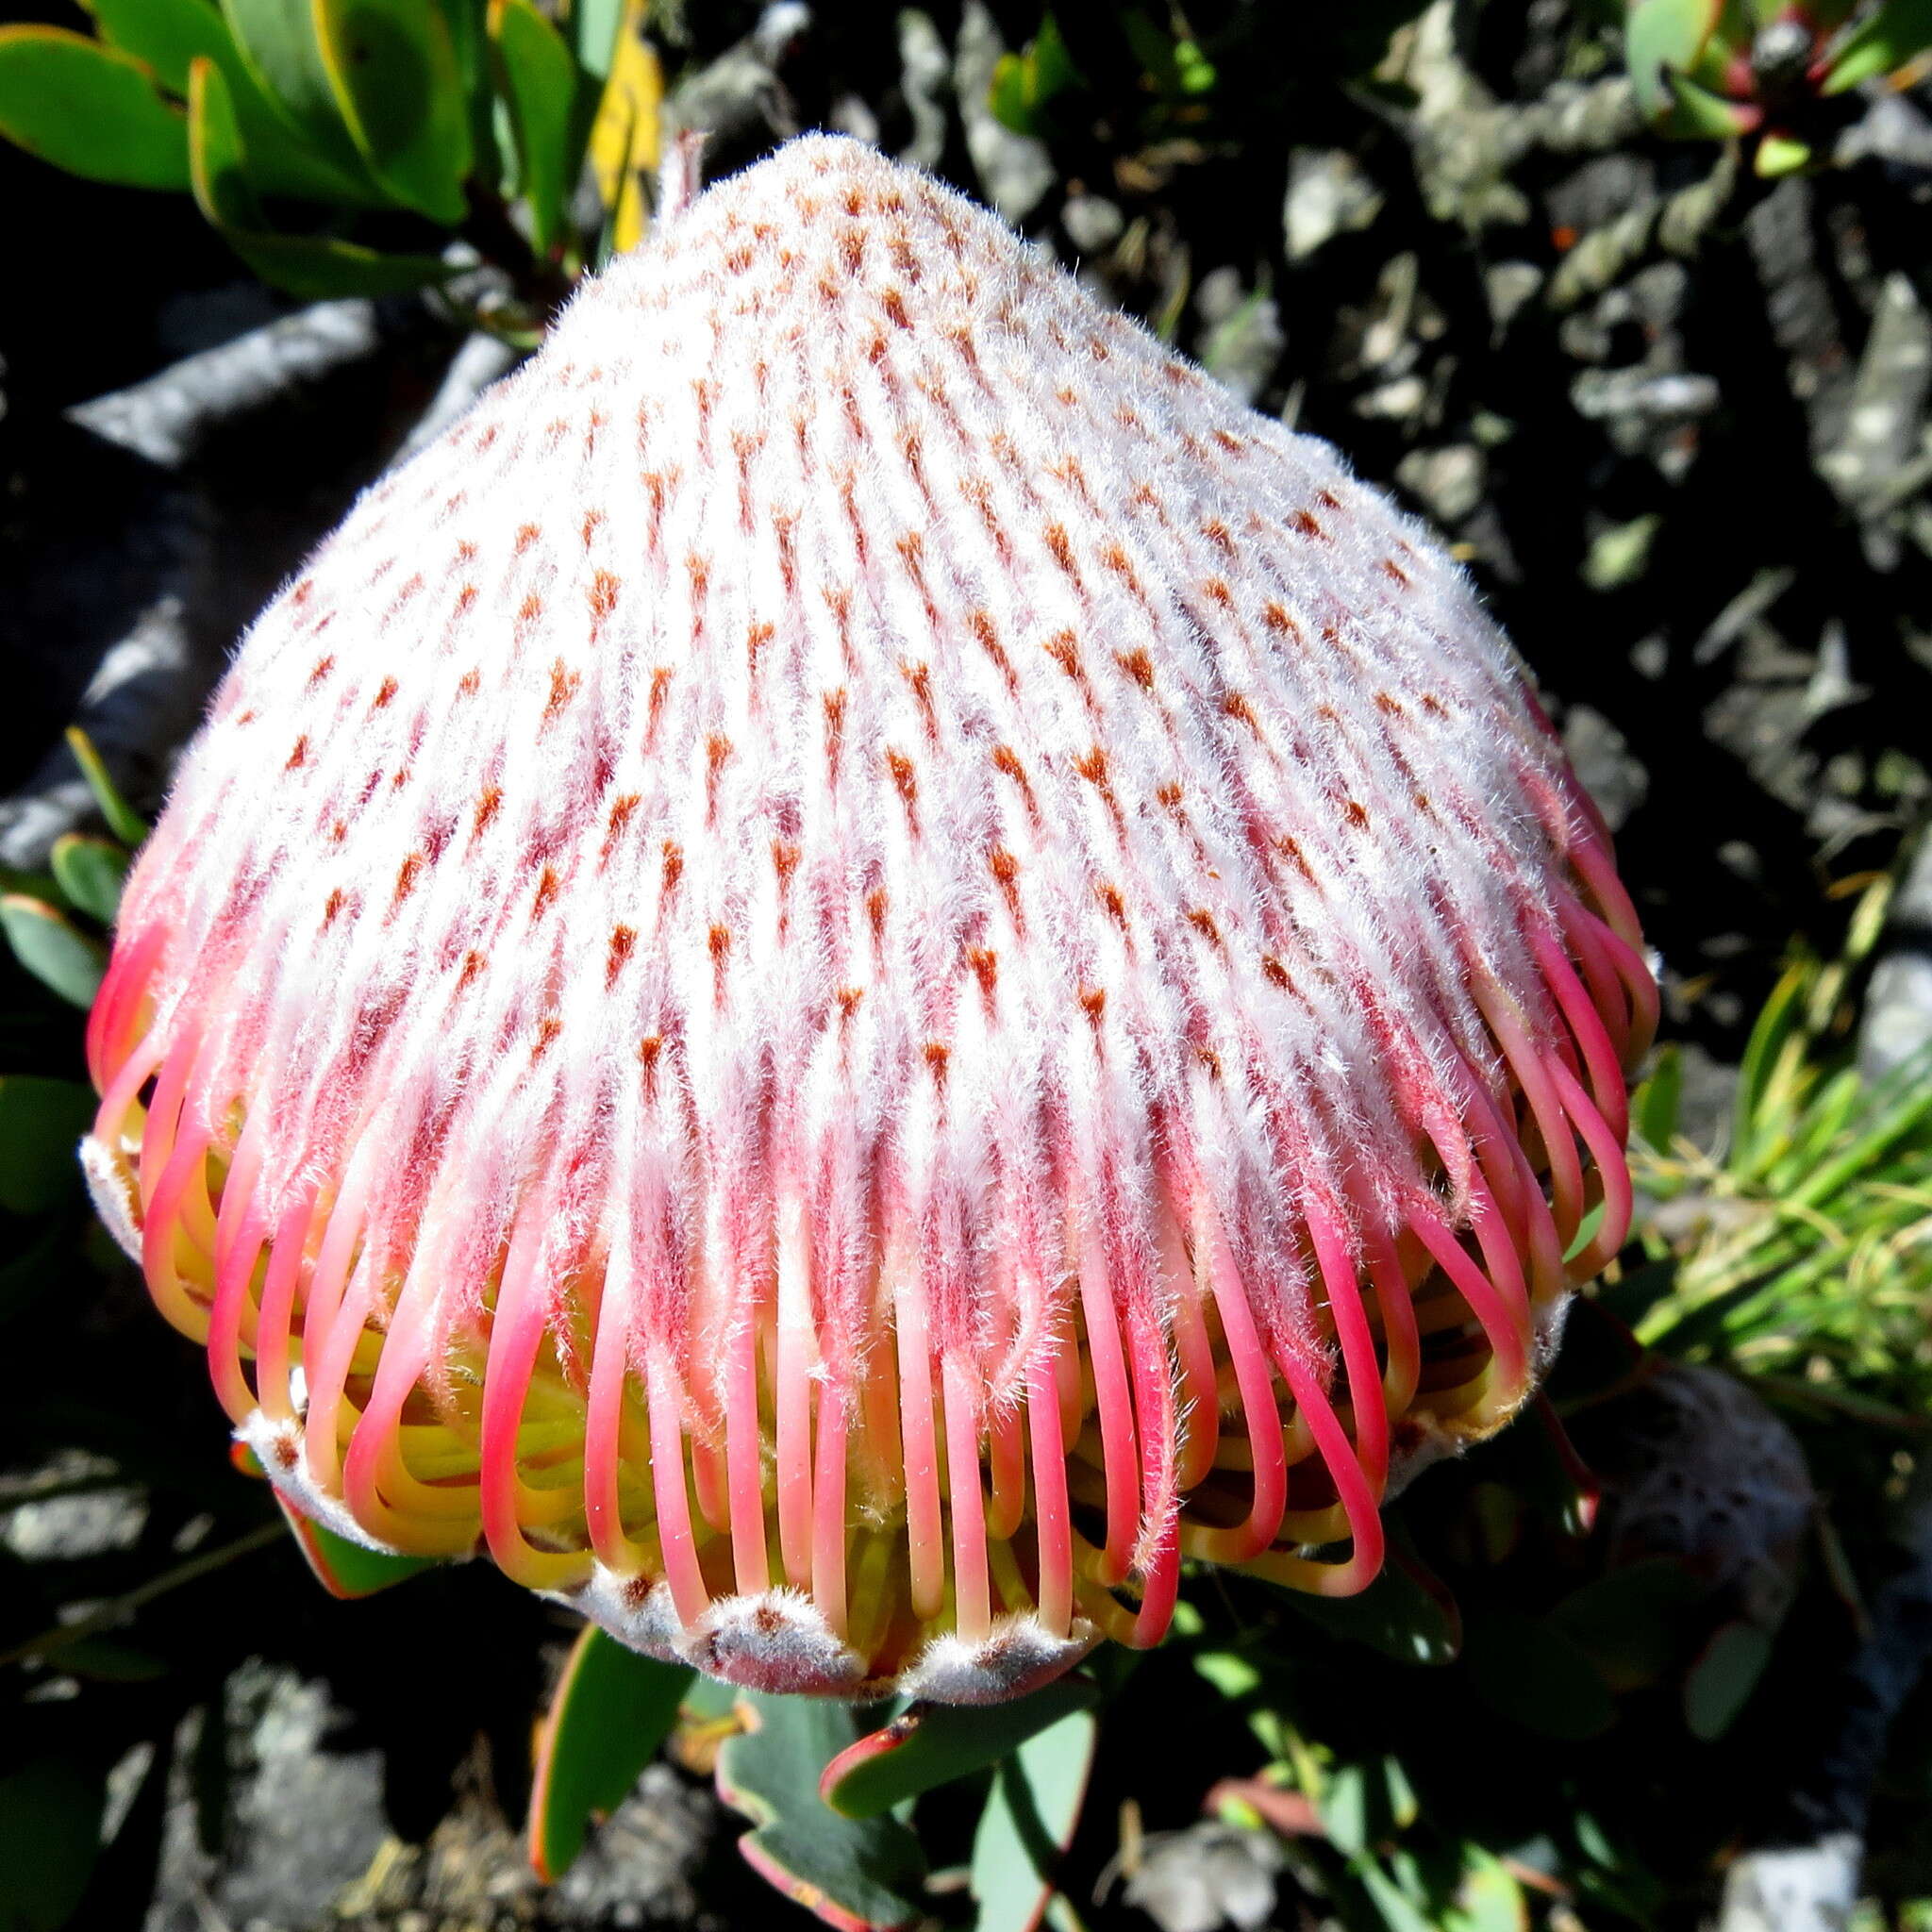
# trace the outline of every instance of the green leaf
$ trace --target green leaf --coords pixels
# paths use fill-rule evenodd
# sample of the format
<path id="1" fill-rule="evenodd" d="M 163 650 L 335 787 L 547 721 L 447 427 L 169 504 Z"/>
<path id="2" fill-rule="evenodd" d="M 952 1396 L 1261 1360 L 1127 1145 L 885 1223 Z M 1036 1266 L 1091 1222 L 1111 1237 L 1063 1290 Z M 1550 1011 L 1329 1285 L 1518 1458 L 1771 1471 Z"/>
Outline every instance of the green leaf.
<path id="1" fill-rule="evenodd" d="M 1081 82 L 1055 17 L 1049 12 L 1042 17 L 1038 32 L 1022 54 L 1004 54 L 997 62 L 989 93 L 989 105 L 994 116 L 1011 131 L 1027 137 L 1046 133 L 1053 101 Z"/>
<path id="2" fill-rule="evenodd" d="M 1577 1643 L 1614 1690 L 1627 1690 L 1653 1683 L 1671 1670 L 1687 1649 L 1683 1631 L 1686 1611 L 1705 1594 L 1704 1587 L 1679 1558 L 1658 1555 L 1616 1567 L 1570 1593 L 1550 1614 L 1549 1623 Z"/>
<path id="3" fill-rule="evenodd" d="M 0 894 L 0 926 L 21 965 L 62 998 L 82 1008 L 91 1006 L 106 969 L 107 951 L 100 941 L 74 927 L 58 910 L 40 900 L 22 894 Z"/>
<path id="4" fill-rule="evenodd" d="M 1054 1897 L 1057 1866 L 1076 1831 L 1093 1759 L 1098 1726 L 1091 1712 L 1076 1709 L 1028 1739 L 997 1768 L 975 1832 L 971 1866 L 971 1892 L 978 1907 L 974 1932 L 1033 1932 Z"/>
<path id="5" fill-rule="evenodd" d="M 193 58 L 212 58 L 228 82 L 249 162 L 250 181 L 259 192 L 349 205 L 390 205 L 388 196 L 333 166 L 294 133 L 257 83 L 219 9 L 208 0 L 91 0 L 103 37 L 148 64 L 170 92 L 186 95 Z M 130 844 L 138 844 L 147 829 L 130 811 L 131 830 L 108 812 L 110 826 Z"/>
<path id="6" fill-rule="evenodd" d="M 1469 1842 L 1463 1849 L 1463 1874 L 1451 1909 L 1442 1918 L 1443 1932 L 1527 1932 L 1529 1915 L 1521 1884 L 1502 1862 L 1483 1847 Z"/>
<path id="7" fill-rule="evenodd" d="M 1686 1722 L 1693 1735 L 1707 1742 L 1721 1737 L 1729 1727 L 1750 1697 L 1770 1659 L 1774 1640 L 1762 1627 L 1749 1621 L 1736 1620 L 1718 1629 L 1686 1678 L 1683 1694 Z"/>
<path id="8" fill-rule="evenodd" d="M 1800 171 L 1811 164 L 1815 152 L 1811 144 L 1780 132 L 1767 131 L 1758 142 L 1754 158 L 1754 173 L 1761 179 L 1776 179 Z"/>
<path id="9" fill-rule="evenodd" d="M 371 174 L 403 204 L 449 227 L 461 224 L 467 210 L 463 188 L 473 159 L 469 113 L 449 24 L 430 0 L 310 0 L 317 44 L 344 123 Z"/>
<path id="10" fill-rule="evenodd" d="M 234 57 L 233 41 L 218 9 L 207 0 L 88 0 L 102 39 L 146 64 L 164 87 L 175 94 L 186 95 L 190 64 L 195 57 L 209 57 L 225 62 Z"/>
<path id="11" fill-rule="evenodd" d="M 1656 121 L 1660 131 L 1673 138 L 1724 141 L 1750 132 L 1762 122 L 1762 108 L 1756 103 L 1728 100 L 1675 72 L 1667 70 L 1664 76 L 1671 97 L 1671 108 Z"/>
<path id="12" fill-rule="evenodd" d="M 1372 1856 L 1359 1858 L 1353 1870 L 1389 1932 L 1437 1932 L 1437 1928 Z"/>
<path id="13" fill-rule="evenodd" d="M 1767 1104 L 1774 1091 L 1774 1076 L 1789 1046 L 1799 1045 L 1807 977 L 1802 968 L 1792 968 L 1782 976 L 1757 1015 L 1741 1058 L 1734 1107 L 1732 1172 L 1748 1174 L 1756 1164 L 1759 1143 L 1769 1138 L 1775 1124 Z"/>
<path id="14" fill-rule="evenodd" d="M 157 94 L 147 69 L 131 56 L 64 28 L 36 25 L 0 25 L 0 136 L 68 173 L 103 183 L 177 192 L 189 186 L 187 127 L 180 111 Z"/>
<path id="15" fill-rule="evenodd" d="M 271 231 L 252 188 L 247 150 L 242 147 L 233 95 L 222 73 L 208 60 L 196 60 L 191 74 L 190 142 L 195 197 L 205 215 L 240 257 L 266 281 L 306 300 L 404 292 L 445 277 L 451 271 L 436 257 L 384 254 L 330 237 L 280 235 Z"/>
<path id="16" fill-rule="evenodd" d="M 1359 1763 L 1338 1766 L 1330 1775 L 1319 1801 L 1319 1812 L 1330 1841 L 1348 1858 L 1359 1857 L 1370 1842 L 1370 1790 L 1367 1772 Z"/>
<path id="17" fill-rule="evenodd" d="M 820 1792 L 825 1803 L 847 1817 L 861 1819 L 880 1815 L 907 1800 L 999 1761 L 1028 1739 L 1074 1711 L 1090 1708 L 1098 1699 L 1098 1687 L 1086 1678 L 1065 1677 L 1013 1702 L 984 1707 L 919 1704 L 840 1754 L 826 1768 Z"/>
<path id="18" fill-rule="evenodd" d="M 91 1125 L 97 1104 L 91 1089 L 80 1083 L 35 1075 L 10 1074 L 0 1077 L 0 1208 L 24 1218 L 46 1212 L 71 1199 L 78 1186 L 77 1143 Z"/>
<path id="19" fill-rule="evenodd" d="M 530 208 L 533 236 L 539 253 L 547 254 L 563 239 L 566 204 L 575 183 L 570 174 L 576 73 L 571 51 L 558 32 L 528 0 L 492 0 L 491 25 L 511 112 L 522 189 Z"/>
<path id="20" fill-rule="evenodd" d="M 1695 67 L 1722 14 L 1722 0 L 1640 0 L 1631 11 L 1625 32 L 1626 61 L 1640 107 L 1647 119 L 1659 120 L 1670 111 L 1674 100 L 1665 79 L 1666 71 L 1685 75 Z"/>
<path id="21" fill-rule="evenodd" d="M 96 747 L 85 732 L 75 725 L 67 730 L 65 738 L 102 814 L 113 835 L 130 847 L 137 847 L 145 840 L 149 828 L 140 815 L 130 807 L 116 787 Z"/>
<path id="22" fill-rule="evenodd" d="M 749 1728 L 721 1745 L 715 1774 L 724 1802 L 753 1819 L 758 1827 L 740 1841 L 742 1855 L 778 1890 L 831 1924 L 855 1932 L 905 1926 L 918 1918 L 924 1863 L 917 1839 L 891 1818 L 852 1821 L 830 1809 L 819 1796 L 819 1782 L 830 1761 L 858 1740 L 860 1720 L 852 1707 L 824 1700 L 743 1692 L 737 1702 Z"/>
<path id="23" fill-rule="evenodd" d="M 1668 1154 L 1675 1135 L 1683 1088 L 1683 1067 L 1680 1050 L 1673 1043 L 1660 1048 L 1651 1074 L 1632 1096 L 1632 1122 L 1638 1135 L 1657 1153 Z"/>
<path id="24" fill-rule="evenodd" d="M 1598 1736 L 1614 1723 L 1615 1707 L 1609 1689 L 1585 1651 L 1554 1624 L 1493 1604 L 1470 1621 L 1464 1655 L 1477 1690 L 1496 1709 L 1535 1732 L 1570 1742 Z"/>
<path id="25" fill-rule="evenodd" d="M 34 1762 L 0 1779 L 0 1873 L 5 1873 L 4 1923 L 9 1932 L 54 1932 L 70 1922 L 87 1889 L 98 1855 L 105 1790 L 102 1779 L 64 1759 Z"/>
<path id="26" fill-rule="evenodd" d="M 354 180 L 366 175 L 325 62 L 310 0 L 223 0 L 224 13 L 238 47 L 272 110 L 279 116 L 288 130 Z"/>
<path id="27" fill-rule="evenodd" d="M 532 1864 L 544 1882 L 555 1882 L 582 1850 L 590 1824 L 615 1811 L 676 1724 L 681 1702 L 695 1674 L 690 1667 L 666 1664 L 628 1649 L 595 1625 L 586 1625 L 573 1650 L 539 1737 L 529 1814 L 529 1842 Z"/>
<path id="28" fill-rule="evenodd" d="M 50 861 L 58 886 L 71 906 L 104 924 L 113 924 L 130 861 L 126 850 L 115 842 L 77 834 L 65 834 L 55 841 Z"/>
<path id="29" fill-rule="evenodd" d="M 573 0 L 566 11 L 564 24 L 576 67 L 599 87 L 608 79 L 613 68 L 619 34 L 625 12 L 625 0 Z"/>
<path id="30" fill-rule="evenodd" d="M 1932 0 L 1890 0 L 1852 30 L 1834 51 L 1830 69 L 1820 91 L 1833 95 L 1894 71 L 1932 43 Z"/>
<path id="31" fill-rule="evenodd" d="M 330 1595 L 342 1600 L 356 1600 L 377 1593 L 438 1565 L 440 1558 L 402 1556 L 372 1549 L 349 1540 L 299 1511 L 276 1491 L 276 1498 L 300 1551 L 318 1581 Z"/>

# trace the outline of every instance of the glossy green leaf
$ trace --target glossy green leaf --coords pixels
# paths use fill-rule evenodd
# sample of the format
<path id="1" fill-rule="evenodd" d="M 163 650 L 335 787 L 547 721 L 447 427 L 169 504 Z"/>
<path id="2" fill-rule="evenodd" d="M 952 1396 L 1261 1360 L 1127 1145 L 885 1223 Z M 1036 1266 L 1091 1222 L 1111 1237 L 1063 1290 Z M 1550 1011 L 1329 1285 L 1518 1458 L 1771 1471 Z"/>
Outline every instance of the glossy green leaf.
<path id="1" fill-rule="evenodd" d="M 271 231 L 255 194 L 231 92 L 222 73 L 210 61 L 197 60 L 192 70 L 190 100 L 191 153 L 195 197 L 205 215 L 241 257 L 264 280 L 306 300 L 403 292 L 443 278 L 450 272 L 437 257 L 384 254 L 330 237 L 280 235 Z"/>
<path id="2" fill-rule="evenodd" d="M 627 1649 L 595 1625 L 587 1625 L 571 1653 L 539 1737 L 529 1814 L 529 1848 L 533 1867 L 547 1883 L 562 1875 L 581 1850 L 591 1824 L 617 1809 L 677 1722 L 681 1702 L 695 1674 L 690 1667 L 667 1664 Z"/>
<path id="3" fill-rule="evenodd" d="M 79 1008 L 91 1006 L 106 969 L 107 951 L 100 941 L 75 928 L 58 910 L 40 900 L 22 894 L 0 895 L 0 925 L 20 965 L 61 997 Z"/>
<path id="4" fill-rule="evenodd" d="M 1683 1696 L 1686 1723 L 1693 1735 L 1707 1741 L 1719 1738 L 1729 1728 L 1757 1686 L 1772 1656 L 1773 1637 L 1757 1624 L 1739 1619 L 1724 1625 L 1715 1633 L 1685 1679 Z"/>
<path id="5" fill-rule="evenodd" d="M 1932 0 L 1889 0 L 1851 31 L 1834 51 L 1831 66 L 1821 92 L 1833 95 L 1894 71 L 1932 43 Z"/>
<path id="6" fill-rule="evenodd" d="M 1722 14 L 1722 0 L 1641 0 L 1631 10 L 1625 31 L 1626 61 L 1641 108 L 1647 119 L 1659 120 L 1672 108 L 1673 97 L 1665 78 L 1666 72 L 1687 75 L 1695 67 Z"/>
<path id="7" fill-rule="evenodd" d="M 325 1590 L 337 1599 L 353 1600 L 374 1595 L 438 1565 L 439 1558 L 400 1556 L 371 1549 L 343 1537 L 296 1509 L 277 1492 L 276 1498 L 303 1557 Z"/>
<path id="8" fill-rule="evenodd" d="M 113 835 L 129 847 L 138 847 L 146 838 L 149 827 L 120 792 L 92 740 L 77 726 L 68 728 L 65 737 L 97 806 Z"/>
<path id="9" fill-rule="evenodd" d="M 0 1208 L 14 1215 L 32 1216 L 48 1211 L 71 1198 L 79 1187 L 76 1144 L 91 1126 L 97 1104 L 91 1089 L 81 1083 L 36 1075 L 9 1074 L 0 1077 Z"/>
<path id="10" fill-rule="evenodd" d="M 572 189 L 573 124 L 576 101 L 576 69 L 569 47 L 559 33 L 528 0 L 492 0 L 491 27 L 511 111 L 521 187 L 530 209 L 533 237 L 539 252 L 548 254 L 564 237 L 566 205 Z"/>
<path id="11" fill-rule="evenodd" d="M 473 159 L 469 113 L 448 22 L 431 0 L 310 0 L 316 42 L 343 121 L 369 171 L 402 203 L 450 227 L 460 224 L 467 210 L 463 188 Z"/>
<path id="12" fill-rule="evenodd" d="M 1091 1679 L 1065 1676 L 1024 1697 L 987 1707 L 919 1704 L 840 1754 L 826 1768 L 820 1794 L 835 1809 L 853 1819 L 876 1816 L 911 1798 L 1001 1760 L 1026 1740 L 1075 1711 L 1092 1707 L 1100 1693 Z"/>
<path id="13" fill-rule="evenodd" d="M 129 864 L 129 855 L 119 843 L 78 834 L 66 834 L 55 841 L 50 861 L 58 886 L 72 907 L 103 924 L 111 925 L 117 910 Z"/>
<path id="14" fill-rule="evenodd" d="M 156 92 L 147 69 L 132 56 L 65 29 L 39 25 L 0 25 L 0 136 L 64 171 L 97 182 L 176 192 L 189 186 L 187 128 L 182 113 Z"/>
<path id="15" fill-rule="evenodd" d="M 717 1785 L 723 1801 L 753 1819 L 758 1827 L 740 1841 L 743 1856 L 776 1890 L 843 1932 L 904 1926 L 918 1919 L 924 1865 L 917 1839 L 891 1817 L 855 1821 L 830 1809 L 818 1794 L 825 1766 L 858 1740 L 860 1719 L 853 1707 L 825 1700 L 745 1692 L 737 1700 L 749 1727 L 719 1747 Z"/>
<path id="16" fill-rule="evenodd" d="M 0 1779 L 0 1907 L 7 1932 L 54 1932 L 69 1924 L 87 1889 L 99 1851 L 105 1788 L 100 1778 L 63 1758 L 30 1763 Z"/>
<path id="17" fill-rule="evenodd" d="M 258 85 L 220 10 L 208 0 L 92 0 L 103 37 L 144 61 L 170 91 L 186 95 L 192 59 L 209 58 L 219 66 L 229 85 L 249 161 L 250 180 L 258 192 L 350 205 L 388 205 L 388 197 L 331 164 L 291 128 Z M 131 833 L 115 824 L 117 835 L 135 844 L 145 833 L 144 825 Z"/>
<path id="18" fill-rule="evenodd" d="M 197 56 L 225 60 L 234 56 L 233 40 L 217 8 L 208 0 L 88 0 L 102 39 L 146 64 L 165 88 L 177 94 L 186 95 L 190 64 Z"/>
<path id="19" fill-rule="evenodd" d="M 288 129 L 320 152 L 326 161 L 355 179 L 365 173 L 325 61 L 310 0 L 223 0 L 224 13 L 238 47 L 273 110 L 280 116 Z"/>
<path id="20" fill-rule="evenodd" d="M 1090 1711 L 1076 1709 L 1028 1739 L 997 1767 L 975 1833 L 971 1866 L 971 1890 L 978 1907 L 974 1932 L 1033 1932 L 1053 1899 L 1058 1865 L 1076 1831 L 1092 1764 L 1099 1726 Z"/>

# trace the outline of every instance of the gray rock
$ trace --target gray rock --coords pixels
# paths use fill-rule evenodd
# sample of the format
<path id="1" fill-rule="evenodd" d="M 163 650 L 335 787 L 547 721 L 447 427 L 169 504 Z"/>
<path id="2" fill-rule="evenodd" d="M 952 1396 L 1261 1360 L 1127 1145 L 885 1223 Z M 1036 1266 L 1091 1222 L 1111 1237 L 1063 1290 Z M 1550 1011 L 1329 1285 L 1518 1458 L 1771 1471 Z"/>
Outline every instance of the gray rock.
<path id="1" fill-rule="evenodd" d="M 1363 230 L 1372 225 L 1383 207 L 1384 195 L 1350 154 L 1341 149 L 1302 147 L 1291 150 L 1283 211 L 1284 232 L 1289 260 L 1299 261 L 1313 254 L 1337 234 Z"/>

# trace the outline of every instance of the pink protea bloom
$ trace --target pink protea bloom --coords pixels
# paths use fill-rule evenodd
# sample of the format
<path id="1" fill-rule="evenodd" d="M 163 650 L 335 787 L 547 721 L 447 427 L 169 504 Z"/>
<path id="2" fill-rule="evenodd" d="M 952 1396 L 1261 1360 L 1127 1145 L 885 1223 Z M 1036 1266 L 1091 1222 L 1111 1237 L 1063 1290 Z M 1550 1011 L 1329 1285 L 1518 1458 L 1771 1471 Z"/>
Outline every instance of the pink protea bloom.
<path id="1" fill-rule="evenodd" d="M 1656 995 L 1607 846 L 1507 646 L 1453 563 L 1323 444 L 1250 412 L 965 200 L 852 142 L 809 138 L 705 194 L 581 292 L 535 360 L 367 496 L 249 633 L 131 882 L 90 1044 L 103 1106 L 85 1157 L 104 1215 L 138 1253 L 161 1310 L 199 1340 L 239 1434 L 298 1508 L 379 1548 L 493 1560 L 638 1645 L 755 1687 L 991 1700 L 1041 1681 L 1103 1635 L 1144 1645 L 1167 1627 L 1184 1557 L 1242 1566 L 1310 1591 L 1355 1591 L 1382 1561 L 1378 1501 L 1407 1471 L 1507 1419 L 1553 1349 L 1566 1295 L 1625 1235 L 1624 1076 L 1651 1036 Z"/>

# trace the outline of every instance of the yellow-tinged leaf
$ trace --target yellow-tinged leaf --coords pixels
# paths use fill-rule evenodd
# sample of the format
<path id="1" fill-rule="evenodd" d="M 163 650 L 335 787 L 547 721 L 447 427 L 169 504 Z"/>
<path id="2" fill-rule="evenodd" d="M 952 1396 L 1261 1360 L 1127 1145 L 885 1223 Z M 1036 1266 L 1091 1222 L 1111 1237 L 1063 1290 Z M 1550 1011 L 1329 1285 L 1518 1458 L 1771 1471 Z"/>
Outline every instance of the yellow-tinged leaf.
<path id="1" fill-rule="evenodd" d="M 641 242 L 649 217 L 644 179 L 657 171 L 659 156 L 663 74 L 657 54 L 641 32 L 649 0 L 625 0 L 609 74 L 591 133 L 589 151 L 609 227 L 610 252 L 625 253 Z"/>

